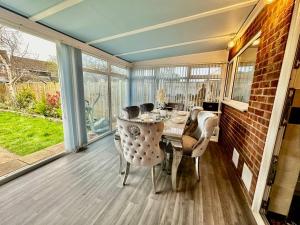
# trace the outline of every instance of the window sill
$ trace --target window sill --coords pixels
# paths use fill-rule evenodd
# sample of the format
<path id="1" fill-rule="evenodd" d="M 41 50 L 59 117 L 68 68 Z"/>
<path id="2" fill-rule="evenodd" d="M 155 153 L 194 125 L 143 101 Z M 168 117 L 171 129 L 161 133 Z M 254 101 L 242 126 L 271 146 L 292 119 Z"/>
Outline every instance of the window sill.
<path id="1" fill-rule="evenodd" d="M 232 100 L 223 100 L 222 103 L 238 110 L 242 112 L 247 112 L 248 110 L 249 104 L 247 103 L 240 102 Z"/>

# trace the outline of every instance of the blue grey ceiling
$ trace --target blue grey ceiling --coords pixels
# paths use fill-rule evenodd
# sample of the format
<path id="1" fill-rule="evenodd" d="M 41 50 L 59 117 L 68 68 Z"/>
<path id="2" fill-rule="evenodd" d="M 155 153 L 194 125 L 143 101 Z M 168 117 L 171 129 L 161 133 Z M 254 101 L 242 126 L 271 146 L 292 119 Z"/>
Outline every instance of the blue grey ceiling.
<path id="1" fill-rule="evenodd" d="M 136 0 L 85 0 L 80 3 L 56 13 L 37 22 L 39 22 L 73 37 L 84 42 L 89 42 L 98 39 L 161 23 L 215 9 L 247 1 L 245 0 Z M 93 44 L 96 47 L 114 55 L 140 50 L 175 44 L 224 35 L 237 32 L 255 5 L 250 6 L 228 12 L 191 21 L 159 29 L 141 33 L 130 36 Z M 128 61 L 137 61 L 172 56 L 226 49 L 228 39 L 216 40 L 188 45 L 121 56 L 124 59 Z M 63 1 L 61 0 L 0 0 L 0 5 L 26 17 L 30 17 L 51 7 Z"/>

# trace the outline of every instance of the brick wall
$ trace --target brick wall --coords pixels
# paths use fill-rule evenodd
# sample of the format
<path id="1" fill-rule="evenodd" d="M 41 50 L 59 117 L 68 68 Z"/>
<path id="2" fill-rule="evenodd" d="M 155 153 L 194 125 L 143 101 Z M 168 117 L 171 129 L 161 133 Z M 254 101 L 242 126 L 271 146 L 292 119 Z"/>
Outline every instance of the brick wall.
<path id="1" fill-rule="evenodd" d="M 230 51 L 229 60 L 256 34 L 260 31 L 262 32 L 257 54 L 257 58 L 250 98 L 248 112 L 241 112 L 235 109 L 225 105 L 222 106 L 222 114 L 220 124 L 221 131 L 220 134 L 220 142 L 231 159 L 234 146 L 239 151 L 240 157 L 236 172 L 240 178 L 244 162 L 252 170 L 253 176 L 250 191 L 245 190 L 249 198 L 249 201 L 252 202 L 254 194 L 265 142 L 270 118 L 276 91 L 285 49 L 290 25 L 294 1 L 292 0 L 277 0 L 264 8 L 242 36 L 237 42 L 235 47 Z"/>

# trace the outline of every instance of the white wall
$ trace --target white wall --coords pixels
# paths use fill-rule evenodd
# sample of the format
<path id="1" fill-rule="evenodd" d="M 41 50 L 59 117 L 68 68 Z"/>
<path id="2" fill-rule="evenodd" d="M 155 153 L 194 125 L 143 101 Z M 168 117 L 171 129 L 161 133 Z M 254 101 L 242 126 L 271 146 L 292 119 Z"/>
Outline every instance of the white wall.
<path id="1" fill-rule="evenodd" d="M 217 51 L 200 53 L 187 55 L 177 56 L 173 57 L 163 58 L 151 60 L 141 61 L 133 63 L 133 66 L 154 66 L 161 65 L 184 65 L 214 63 L 226 63 L 228 58 L 228 51 L 226 50 L 220 50 L 222 51 Z"/>

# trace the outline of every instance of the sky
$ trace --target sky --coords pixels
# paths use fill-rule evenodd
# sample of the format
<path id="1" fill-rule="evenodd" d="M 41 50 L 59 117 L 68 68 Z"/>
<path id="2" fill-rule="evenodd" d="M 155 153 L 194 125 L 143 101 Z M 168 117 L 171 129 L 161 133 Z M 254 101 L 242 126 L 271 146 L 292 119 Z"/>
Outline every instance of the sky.
<path id="1" fill-rule="evenodd" d="M 21 49 L 22 50 L 27 49 L 28 54 L 24 57 L 30 58 L 37 59 L 45 61 L 52 59 L 56 56 L 56 47 L 55 43 L 38 37 L 24 32 L 20 32 L 22 40 Z M 16 29 L 10 28 L 8 29 L 12 30 Z"/>
<path id="2" fill-rule="evenodd" d="M 31 53 L 27 56 L 30 58 L 30 57 L 45 61 L 50 59 L 51 57 L 56 56 L 56 47 L 55 43 L 26 33 L 22 32 L 23 43 L 22 47 L 25 49 L 28 43 L 28 52 Z"/>

